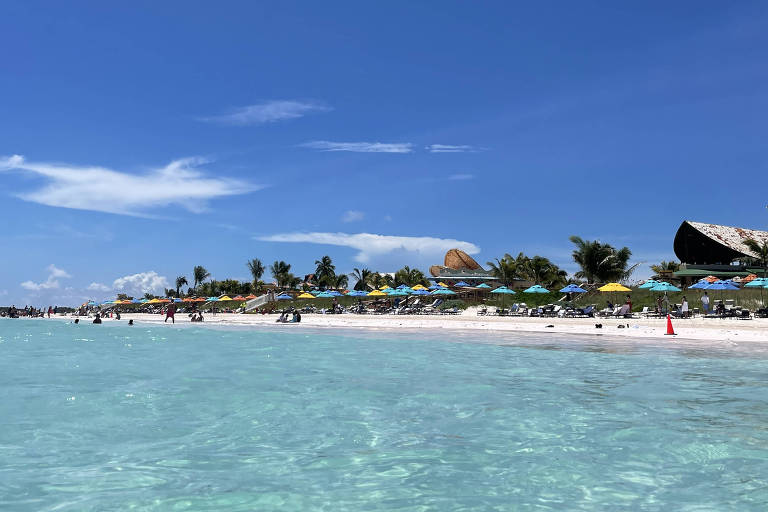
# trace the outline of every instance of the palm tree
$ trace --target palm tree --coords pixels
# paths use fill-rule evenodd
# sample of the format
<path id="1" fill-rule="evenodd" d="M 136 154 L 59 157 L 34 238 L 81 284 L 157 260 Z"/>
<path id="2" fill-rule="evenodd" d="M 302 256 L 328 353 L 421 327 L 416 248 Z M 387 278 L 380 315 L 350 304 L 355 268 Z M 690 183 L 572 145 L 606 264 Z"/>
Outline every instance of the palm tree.
<path id="1" fill-rule="evenodd" d="M 758 261 L 760 265 L 763 269 L 763 277 L 765 278 L 768 271 L 768 242 L 764 241 L 760 243 L 756 240 L 752 239 L 748 239 L 743 242 L 745 246 L 754 253 L 756 254 L 756 261 Z"/>
<path id="2" fill-rule="evenodd" d="M 517 260 L 509 254 L 506 254 L 500 259 L 496 257 L 495 262 L 486 262 L 490 267 L 491 274 L 501 282 L 505 286 L 510 286 L 515 279 L 519 277 L 519 270 Z M 519 256 L 523 255 L 521 252 Z"/>
<path id="3" fill-rule="evenodd" d="M 354 268 L 352 273 L 348 275 L 357 281 L 353 289 L 360 291 L 367 291 L 369 283 L 370 283 L 373 273 L 372 271 L 366 268 L 360 269 Z"/>
<path id="4" fill-rule="evenodd" d="M 659 264 L 655 265 L 650 265 L 650 269 L 654 272 L 654 278 L 661 278 L 674 272 L 678 271 L 680 267 L 680 263 L 673 261 L 666 261 L 662 260 Z"/>
<path id="5" fill-rule="evenodd" d="M 193 270 L 194 289 L 197 291 L 197 287 L 212 275 L 202 266 L 195 266 Z"/>
<path id="6" fill-rule="evenodd" d="M 290 284 L 290 281 L 295 277 L 290 273 L 291 265 L 281 260 L 279 261 L 275 261 L 270 267 L 270 271 L 273 277 L 277 283 L 278 287 L 282 287 Z"/>
<path id="7" fill-rule="evenodd" d="M 176 297 L 180 296 L 180 288 L 183 286 L 188 284 L 188 282 L 185 276 L 178 276 L 175 281 L 176 287 Z"/>
<path id="8" fill-rule="evenodd" d="M 582 269 L 575 274 L 576 277 L 586 279 L 588 283 L 616 281 L 626 280 L 632 274 L 639 264 L 634 265 L 630 267 L 628 263 L 632 253 L 626 246 L 618 250 L 608 244 L 604 244 L 597 240 L 593 241 L 584 240 L 577 236 L 571 236 L 569 240 L 577 246 L 572 255 L 574 260 Z"/>
<path id="9" fill-rule="evenodd" d="M 567 277 L 567 273 L 551 262 L 548 258 L 536 255 L 531 258 L 526 258 L 522 265 L 521 276 L 529 280 L 546 288 L 557 287 L 564 284 Z"/>
<path id="10" fill-rule="evenodd" d="M 259 288 L 261 283 L 261 279 L 264 273 L 265 269 L 262 263 L 257 257 L 253 259 L 248 261 L 247 266 L 252 276 L 253 280 L 253 291 L 257 292 Z"/>
<path id="11" fill-rule="evenodd" d="M 335 276 L 335 280 L 332 286 L 336 289 L 346 289 L 348 286 L 348 281 L 349 283 L 348 276 L 345 274 L 339 274 Z"/>
<path id="12" fill-rule="evenodd" d="M 336 275 L 334 266 L 330 257 L 326 255 L 319 260 L 314 261 L 316 265 L 315 276 L 317 284 L 321 286 L 331 286 L 335 281 Z"/>
<path id="13" fill-rule="evenodd" d="M 422 271 L 414 268 L 412 270 L 409 266 L 405 266 L 395 273 L 394 282 L 395 285 L 399 285 L 404 284 L 410 287 L 420 284 L 424 285 L 428 285 L 428 281 Z"/>

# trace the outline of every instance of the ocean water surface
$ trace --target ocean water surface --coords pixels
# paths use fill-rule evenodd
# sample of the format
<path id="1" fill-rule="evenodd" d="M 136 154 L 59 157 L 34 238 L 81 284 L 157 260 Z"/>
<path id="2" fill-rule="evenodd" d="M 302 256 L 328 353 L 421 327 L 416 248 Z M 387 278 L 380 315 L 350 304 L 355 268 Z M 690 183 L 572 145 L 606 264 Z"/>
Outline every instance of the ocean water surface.
<path id="1" fill-rule="evenodd" d="M 607 338 L 565 338 L 480 334 L 311 331 L 299 326 L 277 326 L 270 330 L 172 326 L 68 324 L 62 321 L 0 320 L 0 511 L 64 511 L 441 510 L 768 511 L 768 358 L 765 353 L 739 347 L 697 348 L 696 344 L 665 340 L 656 346 Z"/>

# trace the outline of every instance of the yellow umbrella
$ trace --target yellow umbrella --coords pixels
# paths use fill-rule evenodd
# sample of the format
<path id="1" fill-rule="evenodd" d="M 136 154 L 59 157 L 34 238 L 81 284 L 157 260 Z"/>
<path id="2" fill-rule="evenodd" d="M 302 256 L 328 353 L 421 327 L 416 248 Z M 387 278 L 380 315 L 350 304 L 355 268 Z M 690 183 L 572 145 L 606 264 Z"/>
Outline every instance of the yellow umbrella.
<path id="1" fill-rule="evenodd" d="M 148 303 L 153 304 L 158 303 L 162 303 L 163 301 L 157 298 L 154 298 L 149 301 L 148 302 Z"/>
<path id="2" fill-rule="evenodd" d="M 419 284 L 411 288 L 414 290 L 423 290 L 427 289 L 427 288 L 420 284 Z"/>
<path id="3" fill-rule="evenodd" d="M 438 282 L 438 285 L 444 287 L 448 288 L 448 285 L 442 282 Z"/>
<path id="4" fill-rule="evenodd" d="M 391 288 L 387 285 L 383 285 L 385 286 L 382 286 L 378 289 L 383 290 L 389 289 Z"/>
<path id="5" fill-rule="evenodd" d="M 219 301 L 232 301 L 233 299 L 226 295 L 222 296 L 224 297 L 219 298 Z"/>
<path id="6" fill-rule="evenodd" d="M 609 283 L 597 289 L 602 292 L 628 292 L 632 290 L 618 283 Z"/>
<path id="7" fill-rule="evenodd" d="M 377 290 L 373 290 L 366 295 L 371 296 L 387 296 L 387 294 L 381 291 Z"/>
<path id="8" fill-rule="evenodd" d="M 309 293 L 305 292 L 296 297 L 299 299 L 314 299 L 315 297 L 315 296 Z"/>

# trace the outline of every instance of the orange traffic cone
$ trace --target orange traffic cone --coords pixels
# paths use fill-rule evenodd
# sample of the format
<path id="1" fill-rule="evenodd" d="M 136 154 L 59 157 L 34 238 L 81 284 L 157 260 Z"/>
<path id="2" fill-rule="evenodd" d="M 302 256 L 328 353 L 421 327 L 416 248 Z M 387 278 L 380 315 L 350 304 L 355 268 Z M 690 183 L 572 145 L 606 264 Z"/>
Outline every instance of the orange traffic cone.
<path id="1" fill-rule="evenodd" d="M 673 328 L 670 315 L 668 313 L 667 318 L 667 331 L 664 335 L 676 335 Z"/>

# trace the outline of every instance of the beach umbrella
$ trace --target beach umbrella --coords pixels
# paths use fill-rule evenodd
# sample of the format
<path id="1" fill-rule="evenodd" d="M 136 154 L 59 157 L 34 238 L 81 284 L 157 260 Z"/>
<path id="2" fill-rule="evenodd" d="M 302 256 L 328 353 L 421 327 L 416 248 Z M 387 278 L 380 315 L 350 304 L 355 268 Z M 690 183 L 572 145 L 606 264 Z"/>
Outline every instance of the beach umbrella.
<path id="1" fill-rule="evenodd" d="M 435 283 L 435 284 L 430 285 L 428 289 L 433 290 L 444 288 L 446 287 L 440 285 L 440 284 Z"/>
<path id="2" fill-rule="evenodd" d="M 760 288 L 761 302 L 762 306 L 765 307 L 764 299 L 763 294 L 763 288 L 768 288 L 768 278 L 755 277 L 744 284 L 744 288 Z"/>
<path id="3" fill-rule="evenodd" d="M 242 301 L 246 300 L 243 296 L 239 295 L 231 299 L 234 301 Z"/>
<path id="4" fill-rule="evenodd" d="M 491 288 L 491 286 L 485 283 L 483 283 L 479 285 L 476 287 L 486 289 Z"/>
<path id="5" fill-rule="evenodd" d="M 182 301 L 185 302 L 194 302 L 194 299 L 192 298 L 186 297 L 188 298 L 183 298 Z"/>
<path id="6" fill-rule="evenodd" d="M 504 308 L 505 300 L 505 296 L 517 293 L 510 289 L 505 286 L 501 286 L 491 291 L 490 293 L 495 294 L 501 294 L 502 296 L 502 311 Z"/>
<path id="7" fill-rule="evenodd" d="M 150 300 L 149 299 L 148 303 L 153 304 L 162 303 L 162 301 L 161 300 L 157 298 L 154 298 Z"/>
<path id="8" fill-rule="evenodd" d="M 245 297 L 243 297 L 247 300 L 251 300 L 257 298 L 254 294 L 250 294 Z"/>
<path id="9" fill-rule="evenodd" d="M 539 285 L 534 285 L 522 291 L 525 293 L 549 293 L 549 290 Z"/>
<path id="10" fill-rule="evenodd" d="M 180 298 L 175 298 L 171 300 L 175 303 L 180 303 L 184 301 Z"/>
<path id="11" fill-rule="evenodd" d="M 678 292 L 683 290 L 667 282 L 657 282 L 654 286 L 650 288 L 650 291 L 657 292 Z"/>
<path id="12" fill-rule="evenodd" d="M 207 300 L 209 302 L 216 302 L 220 300 L 218 297 L 208 297 Z"/>
<path id="13" fill-rule="evenodd" d="M 459 282 L 454 284 L 454 287 L 468 287 L 472 286 L 463 281 L 459 281 Z"/>
<path id="14" fill-rule="evenodd" d="M 574 284 L 570 284 L 565 287 L 559 290 L 562 293 L 585 293 L 588 291 Z"/>
<path id="15" fill-rule="evenodd" d="M 423 288 L 422 289 L 414 290 L 413 295 L 429 295 L 431 294 L 427 289 Z"/>
<path id="16" fill-rule="evenodd" d="M 275 298 L 278 300 L 292 300 L 293 298 L 292 296 L 286 293 L 284 293 L 279 295 Z"/>
<path id="17" fill-rule="evenodd" d="M 324 292 L 332 296 L 336 297 L 343 296 L 343 294 L 335 290 Z"/>
<path id="18" fill-rule="evenodd" d="M 130 302 L 133 304 L 140 304 L 145 302 L 147 300 L 145 299 L 134 299 Z"/>
<path id="19" fill-rule="evenodd" d="M 602 292 L 627 292 L 632 290 L 624 286 L 619 283 L 609 283 L 597 289 Z"/>
<path id="20" fill-rule="evenodd" d="M 316 297 L 310 293 L 305 292 L 297 296 L 298 299 L 313 299 Z"/>
<path id="21" fill-rule="evenodd" d="M 383 291 L 391 288 L 391 287 L 387 285 L 383 285 L 378 289 Z"/>
<path id="22" fill-rule="evenodd" d="M 193 302 L 206 302 L 207 300 L 205 298 L 199 297 L 194 299 L 193 298 Z"/>
<path id="23" fill-rule="evenodd" d="M 404 290 L 396 290 L 387 294 L 390 296 L 408 296 L 409 294 Z"/>
<path id="24" fill-rule="evenodd" d="M 231 301 L 235 300 L 231 298 L 227 295 L 225 295 L 221 297 L 220 296 L 219 301 Z"/>
<path id="25" fill-rule="evenodd" d="M 705 289 L 710 290 L 721 290 L 721 302 L 723 299 L 725 290 L 738 290 L 739 288 L 737 285 L 729 281 L 718 280 L 710 283 Z"/>
<path id="26" fill-rule="evenodd" d="M 703 279 L 690 286 L 689 289 L 705 289 L 710 283 L 705 279 Z"/>
<path id="27" fill-rule="evenodd" d="M 424 286 L 420 284 L 416 284 L 418 285 L 412 287 L 413 290 L 425 290 L 428 289 Z"/>
<path id="28" fill-rule="evenodd" d="M 712 275 L 711 275 L 704 278 L 703 279 L 710 283 L 713 283 L 720 280 L 718 278 Z"/>
<path id="29" fill-rule="evenodd" d="M 353 290 L 348 293 L 347 292 L 347 296 L 358 297 L 367 296 L 368 294 L 367 292 L 360 290 Z"/>
<path id="30" fill-rule="evenodd" d="M 449 286 L 443 282 L 438 282 L 437 284 L 442 287 L 446 288 Z"/>
<path id="31" fill-rule="evenodd" d="M 650 279 L 646 281 L 641 285 L 637 287 L 639 288 L 637 289 L 647 289 L 651 288 L 657 284 L 657 281 L 653 280 L 654 279 Z"/>
<path id="32" fill-rule="evenodd" d="M 387 294 L 379 290 L 373 290 L 366 295 L 369 296 L 386 296 Z"/>
<path id="33" fill-rule="evenodd" d="M 410 288 L 407 285 L 403 284 L 402 284 L 398 286 L 397 289 Z"/>
<path id="34" fill-rule="evenodd" d="M 456 295 L 456 292 L 453 291 L 446 288 L 440 288 L 430 293 L 433 295 Z"/>

